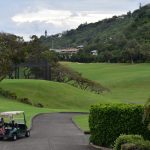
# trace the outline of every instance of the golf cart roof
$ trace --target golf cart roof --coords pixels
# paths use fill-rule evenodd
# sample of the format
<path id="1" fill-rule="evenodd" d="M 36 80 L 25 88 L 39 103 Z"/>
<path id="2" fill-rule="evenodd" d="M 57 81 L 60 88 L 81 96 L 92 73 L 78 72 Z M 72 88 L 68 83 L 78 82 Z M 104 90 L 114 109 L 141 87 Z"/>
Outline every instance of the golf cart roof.
<path id="1" fill-rule="evenodd" d="M 9 116 L 18 115 L 24 113 L 24 111 L 10 111 L 8 112 L 4 112 L 0 113 L 0 115 L 5 116 Z"/>

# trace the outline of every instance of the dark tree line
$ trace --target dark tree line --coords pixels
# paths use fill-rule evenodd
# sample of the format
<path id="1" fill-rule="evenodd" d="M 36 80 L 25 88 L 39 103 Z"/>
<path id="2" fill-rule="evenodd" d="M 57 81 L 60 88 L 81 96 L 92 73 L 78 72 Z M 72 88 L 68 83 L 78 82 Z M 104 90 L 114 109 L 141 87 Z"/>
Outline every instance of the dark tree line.
<path id="1" fill-rule="evenodd" d="M 136 39 L 128 40 L 124 38 L 124 39 L 119 36 L 118 37 L 116 36 L 117 37 L 112 37 L 109 41 L 102 43 L 100 43 L 96 46 L 88 46 L 83 49 L 85 50 L 80 50 L 77 54 L 71 55 L 73 56 L 68 57 L 61 55 L 59 56 L 60 60 L 63 60 L 75 62 L 79 62 L 86 63 L 95 62 L 122 63 L 139 63 L 150 62 L 150 43 L 148 43 L 140 44 Z M 98 53 L 96 57 L 91 54 L 91 50 L 97 50 Z"/>

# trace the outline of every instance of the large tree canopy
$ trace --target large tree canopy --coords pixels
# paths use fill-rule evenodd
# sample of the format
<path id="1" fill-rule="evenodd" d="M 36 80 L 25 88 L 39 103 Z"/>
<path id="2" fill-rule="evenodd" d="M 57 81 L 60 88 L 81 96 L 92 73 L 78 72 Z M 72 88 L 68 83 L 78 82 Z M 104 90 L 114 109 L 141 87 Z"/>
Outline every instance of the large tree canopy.
<path id="1" fill-rule="evenodd" d="M 0 81 L 8 75 L 11 70 L 12 63 L 13 64 L 17 64 L 23 61 L 24 61 L 25 56 L 24 43 L 23 38 L 10 34 L 2 33 L 0 33 L 0 58 L 1 56 L 0 63 Z"/>

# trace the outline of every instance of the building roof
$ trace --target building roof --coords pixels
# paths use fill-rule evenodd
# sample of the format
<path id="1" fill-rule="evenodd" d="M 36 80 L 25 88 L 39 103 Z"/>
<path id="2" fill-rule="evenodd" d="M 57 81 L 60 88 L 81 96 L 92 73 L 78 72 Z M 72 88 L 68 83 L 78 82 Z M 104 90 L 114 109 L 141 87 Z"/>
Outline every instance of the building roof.
<path id="1" fill-rule="evenodd" d="M 18 115 L 24 113 L 24 111 L 11 111 L 7 112 L 1 112 L 0 115 L 3 116 L 7 116 Z"/>
<path id="2" fill-rule="evenodd" d="M 69 48 L 65 49 L 49 49 L 59 53 L 65 53 L 78 52 L 80 50 L 76 48 Z"/>

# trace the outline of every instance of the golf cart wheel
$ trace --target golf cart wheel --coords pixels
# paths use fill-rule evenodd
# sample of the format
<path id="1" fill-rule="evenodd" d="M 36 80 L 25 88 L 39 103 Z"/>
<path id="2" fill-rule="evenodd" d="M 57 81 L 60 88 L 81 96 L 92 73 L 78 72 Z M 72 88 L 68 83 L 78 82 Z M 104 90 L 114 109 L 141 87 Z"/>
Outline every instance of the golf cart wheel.
<path id="1" fill-rule="evenodd" d="M 15 133 L 12 137 L 12 140 L 15 141 L 17 140 L 17 135 Z"/>
<path id="2" fill-rule="evenodd" d="M 25 136 L 28 137 L 30 137 L 30 131 L 27 131 Z"/>
<path id="3" fill-rule="evenodd" d="M 0 137 L 0 141 L 1 141 L 5 138 L 2 137 Z"/>

